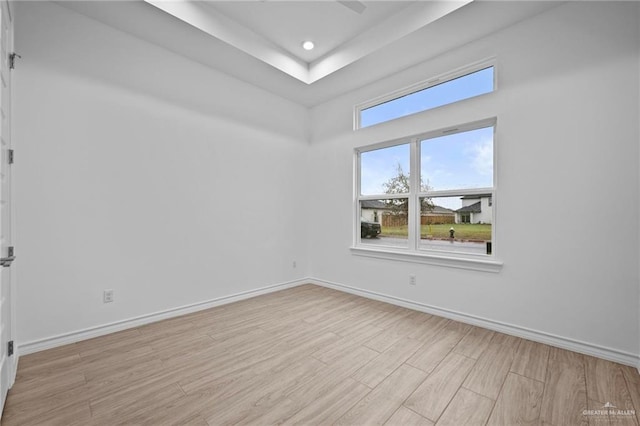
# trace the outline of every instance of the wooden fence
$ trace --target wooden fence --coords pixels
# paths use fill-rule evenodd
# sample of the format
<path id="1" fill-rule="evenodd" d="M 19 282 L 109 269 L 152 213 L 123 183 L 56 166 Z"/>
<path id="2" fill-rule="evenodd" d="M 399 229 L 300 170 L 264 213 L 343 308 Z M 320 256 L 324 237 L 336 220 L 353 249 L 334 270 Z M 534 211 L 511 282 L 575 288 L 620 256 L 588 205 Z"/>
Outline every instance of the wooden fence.
<path id="1" fill-rule="evenodd" d="M 436 224 L 451 224 L 455 223 L 455 215 L 427 215 L 425 216 L 421 216 L 421 225 Z"/>
<path id="2" fill-rule="evenodd" d="M 383 214 L 381 223 L 382 227 L 394 227 L 407 226 L 408 222 L 407 216 L 402 214 Z"/>
<path id="3" fill-rule="evenodd" d="M 381 223 L 382 227 L 396 227 L 407 226 L 408 222 L 407 216 L 402 214 L 386 214 L 382 215 L 382 219 Z M 421 225 L 436 224 L 451 224 L 455 223 L 455 215 L 422 215 L 421 218 Z"/>

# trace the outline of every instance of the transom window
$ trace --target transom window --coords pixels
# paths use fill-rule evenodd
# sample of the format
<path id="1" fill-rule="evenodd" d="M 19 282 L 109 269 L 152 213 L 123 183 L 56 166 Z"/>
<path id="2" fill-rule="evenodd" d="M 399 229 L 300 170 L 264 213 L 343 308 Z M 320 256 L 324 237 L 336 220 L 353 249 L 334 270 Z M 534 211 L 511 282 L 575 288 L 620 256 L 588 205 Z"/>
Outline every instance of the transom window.
<path id="1" fill-rule="evenodd" d="M 380 98 L 356 106 L 356 129 L 370 126 L 449 104 L 495 91 L 495 79 L 494 66 L 486 62 L 481 64 L 461 69 L 426 81 Z"/>
<path id="2" fill-rule="evenodd" d="M 453 253 L 464 256 L 493 256 L 494 248 L 493 226 L 495 222 L 494 139 L 496 118 L 482 121 L 357 149 L 356 210 L 357 224 L 355 232 L 356 246 L 421 253 Z"/>

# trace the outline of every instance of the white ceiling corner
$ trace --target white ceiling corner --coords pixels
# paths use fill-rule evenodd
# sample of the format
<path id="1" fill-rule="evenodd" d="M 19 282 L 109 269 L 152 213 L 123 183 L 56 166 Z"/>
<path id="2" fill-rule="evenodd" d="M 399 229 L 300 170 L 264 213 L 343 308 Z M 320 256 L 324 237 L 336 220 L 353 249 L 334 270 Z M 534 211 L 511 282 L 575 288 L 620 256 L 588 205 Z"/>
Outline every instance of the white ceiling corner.
<path id="1" fill-rule="evenodd" d="M 365 10 L 358 14 L 334 0 L 254 0 L 236 1 L 138 0 L 108 1 L 54 0 L 57 4 L 175 53 L 210 68 L 307 107 L 313 107 L 343 94 L 400 72 L 513 24 L 560 5 L 559 1 L 424 1 L 364 1 Z M 309 52 L 301 49 L 301 42 L 307 38 L 316 42 L 316 49 Z"/>
<path id="2" fill-rule="evenodd" d="M 300 2 L 270 2 L 191 1 L 144 0 L 148 3 L 203 32 L 236 48 L 306 84 L 311 84 L 416 31 L 468 4 L 474 0 L 434 1 L 359 2 L 365 9 L 360 13 L 354 13 L 336 2 L 330 1 Z M 309 38 L 320 47 L 319 52 L 307 53 L 301 48 L 301 42 Z"/>

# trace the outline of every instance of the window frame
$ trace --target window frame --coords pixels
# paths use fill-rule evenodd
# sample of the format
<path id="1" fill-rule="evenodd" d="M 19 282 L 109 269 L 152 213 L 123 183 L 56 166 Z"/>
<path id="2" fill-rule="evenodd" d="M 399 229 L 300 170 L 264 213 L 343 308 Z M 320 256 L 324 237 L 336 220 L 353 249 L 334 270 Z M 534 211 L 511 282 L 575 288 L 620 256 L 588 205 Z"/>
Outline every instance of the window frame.
<path id="1" fill-rule="evenodd" d="M 497 210 L 497 190 L 498 186 L 497 171 L 497 116 L 485 119 L 440 129 L 355 148 L 354 153 L 354 209 L 353 244 L 351 249 L 354 254 L 372 257 L 407 261 L 493 272 L 499 272 L 503 263 L 498 260 L 496 238 Z M 420 191 L 421 159 L 420 150 L 422 141 L 448 135 L 475 130 L 493 126 L 493 187 L 445 190 Z M 434 198 L 451 196 L 474 195 L 490 194 L 492 202 L 492 223 L 491 254 L 478 254 L 420 248 L 420 231 L 417 224 L 421 214 L 419 200 L 424 197 Z M 410 191 L 404 194 L 379 194 L 361 195 L 361 154 L 367 152 L 409 143 L 410 151 Z M 397 198 L 408 198 L 408 236 L 407 247 L 374 245 L 363 243 L 361 239 L 361 201 L 395 199 Z"/>
<path id="2" fill-rule="evenodd" d="M 354 106 L 354 130 L 359 130 L 368 128 L 418 114 L 428 111 L 459 103 L 464 101 L 493 93 L 498 90 L 497 71 L 496 58 L 492 57 L 466 65 L 462 67 L 434 76 L 422 81 L 364 102 Z M 493 66 L 493 90 L 487 93 L 476 95 L 450 103 L 416 112 L 364 127 L 362 127 L 361 118 L 362 111 L 403 97 L 456 79 L 482 70 Z"/>

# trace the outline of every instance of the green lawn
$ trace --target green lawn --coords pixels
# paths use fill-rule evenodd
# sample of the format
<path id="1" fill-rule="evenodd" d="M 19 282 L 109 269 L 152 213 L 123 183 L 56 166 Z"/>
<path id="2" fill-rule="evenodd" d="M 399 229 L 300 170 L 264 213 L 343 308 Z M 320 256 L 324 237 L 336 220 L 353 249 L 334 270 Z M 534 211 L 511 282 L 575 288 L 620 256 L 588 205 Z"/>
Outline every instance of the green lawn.
<path id="1" fill-rule="evenodd" d="M 421 238 L 449 238 L 449 231 L 452 226 L 455 231 L 455 239 L 491 241 L 492 226 L 489 224 L 439 224 L 435 225 L 421 225 Z M 393 236 L 404 237 L 408 236 L 407 226 L 400 226 L 396 227 L 382 227 L 382 231 L 381 236 Z"/>

